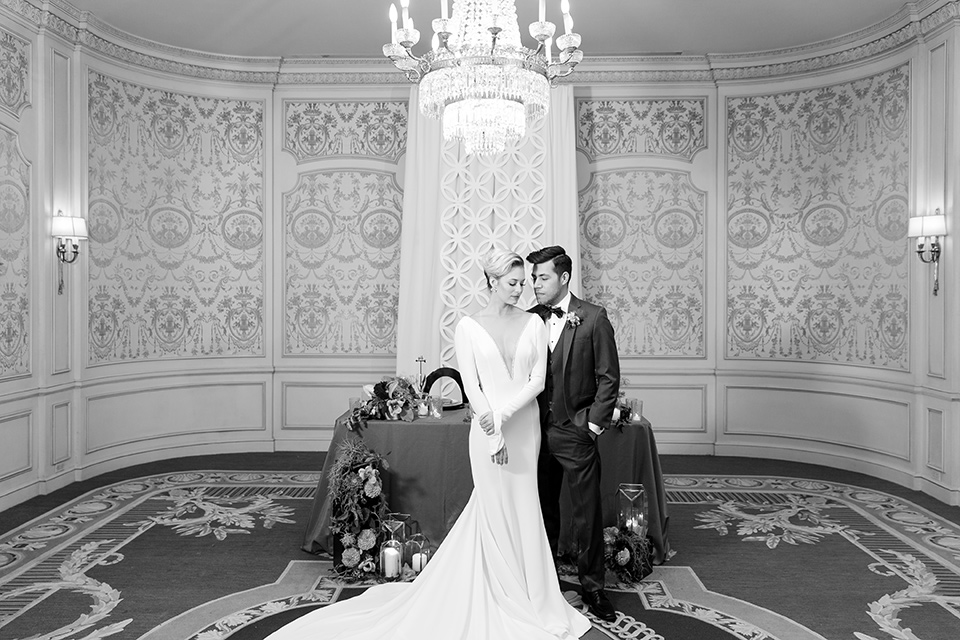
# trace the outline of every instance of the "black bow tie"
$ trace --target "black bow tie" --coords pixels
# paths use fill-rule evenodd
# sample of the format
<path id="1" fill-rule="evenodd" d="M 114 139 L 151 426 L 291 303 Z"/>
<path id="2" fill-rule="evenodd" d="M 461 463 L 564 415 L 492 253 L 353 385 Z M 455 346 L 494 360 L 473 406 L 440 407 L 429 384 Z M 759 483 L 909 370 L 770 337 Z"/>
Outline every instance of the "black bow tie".
<path id="1" fill-rule="evenodd" d="M 559 306 L 555 307 L 545 306 L 545 304 L 542 308 L 542 315 L 545 320 L 549 318 L 551 314 L 552 314 L 559 318 L 563 316 L 565 311 Z"/>

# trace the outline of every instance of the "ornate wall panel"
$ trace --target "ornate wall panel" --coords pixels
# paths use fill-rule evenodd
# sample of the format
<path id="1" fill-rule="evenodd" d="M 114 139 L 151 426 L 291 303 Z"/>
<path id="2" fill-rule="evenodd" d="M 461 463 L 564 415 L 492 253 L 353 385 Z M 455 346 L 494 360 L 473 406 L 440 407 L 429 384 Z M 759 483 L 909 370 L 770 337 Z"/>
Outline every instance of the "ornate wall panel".
<path id="1" fill-rule="evenodd" d="M 263 106 L 262 102 L 202 97 L 154 89 L 90 72 L 88 88 L 88 135 L 89 315 L 89 364 L 173 357 L 236 356 L 263 354 L 263 303 L 264 287 L 263 240 Z"/>
<path id="2" fill-rule="evenodd" d="M 299 163 L 324 157 L 337 156 L 373 157 L 395 162 L 406 149 L 407 123 L 407 101 L 371 102 L 317 102 L 285 101 L 283 105 L 285 126 L 284 149 L 292 154 Z"/>
<path id="3" fill-rule="evenodd" d="M 577 146 L 591 162 L 604 158 L 619 156 L 665 156 L 690 161 L 697 152 L 706 148 L 705 123 L 706 98 L 688 99 L 626 100 L 605 100 L 583 99 L 577 100 Z"/>
<path id="4" fill-rule="evenodd" d="M 338 169 L 303 173 L 293 191 L 284 194 L 284 291 L 285 314 L 284 353 L 289 355 L 344 354 L 395 354 L 399 267 L 402 195 L 394 172 Z"/>
<path id="5" fill-rule="evenodd" d="M 546 223 L 542 200 L 547 182 L 543 167 L 546 151 L 544 121 L 529 127 L 526 136 L 503 154 L 492 157 L 466 156 L 458 143 L 444 143 L 442 167 L 446 169 L 441 178 L 441 268 L 444 275 L 439 293 L 443 308 L 440 323 L 441 363 L 453 366 L 456 362 L 453 343 L 456 325 L 462 316 L 477 312 L 487 301 L 487 292 L 480 259 L 494 246 L 515 250 L 523 257 L 541 245 Z M 520 301 L 521 308 L 535 304 L 531 290 Z"/>
<path id="6" fill-rule="evenodd" d="M 704 270 L 704 216 L 706 194 L 693 186 L 688 172 L 651 169 L 595 171 L 589 184 L 581 191 L 579 200 L 583 291 L 585 298 L 605 306 L 616 331 L 619 351 L 623 355 L 654 357 L 703 357 L 705 353 L 704 316 L 705 275 Z"/>
<path id="7" fill-rule="evenodd" d="M 830 361 L 906 370 L 908 366 L 908 244 L 906 240 L 910 146 L 909 67 L 905 66 L 855 81 L 811 90 L 727 99 L 727 357 Z"/>
<path id="8" fill-rule="evenodd" d="M 30 167 L 20 152 L 17 133 L 0 126 L 0 264 L 0 346 L 0 379 L 30 373 L 30 286 L 29 282 L 30 248 Z"/>
<path id="9" fill-rule="evenodd" d="M 30 43 L 0 28 L 0 109 L 8 112 L 17 118 L 22 109 L 30 104 Z"/>

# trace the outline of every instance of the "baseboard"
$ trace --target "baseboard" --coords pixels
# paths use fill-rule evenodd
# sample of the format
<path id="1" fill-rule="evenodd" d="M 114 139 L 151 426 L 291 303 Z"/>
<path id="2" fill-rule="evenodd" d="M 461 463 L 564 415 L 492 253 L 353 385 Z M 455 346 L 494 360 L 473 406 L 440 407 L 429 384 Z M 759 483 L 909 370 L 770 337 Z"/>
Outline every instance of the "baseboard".
<path id="1" fill-rule="evenodd" d="M 763 445 L 723 444 L 715 444 L 716 456 L 735 456 L 773 459 L 817 465 L 864 474 L 894 483 L 912 490 L 922 490 L 920 479 L 907 471 L 856 458 L 820 452 Z"/>
<path id="2" fill-rule="evenodd" d="M 659 455 L 687 455 L 710 456 L 716 455 L 715 446 L 713 443 L 674 443 L 657 441 L 657 450 Z"/>
<path id="3" fill-rule="evenodd" d="M 303 451 L 312 452 L 328 452 L 332 441 L 332 435 L 308 440 L 290 439 L 278 440 L 274 441 L 275 451 L 299 452 Z"/>
<path id="4" fill-rule="evenodd" d="M 41 495 L 41 482 L 37 481 L 28 485 L 13 490 L 6 494 L 0 496 L 0 513 L 8 509 L 33 498 Z"/>
<path id="5" fill-rule="evenodd" d="M 148 451 L 125 454 L 86 465 L 76 470 L 76 480 L 86 480 L 101 474 L 116 470 L 141 464 L 182 457 L 238 453 L 268 453 L 276 450 L 274 441 L 237 441 L 233 442 L 215 442 L 173 446 L 153 449 Z"/>
<path id="6" fill-rule="evenodd" d="M 960 506 L 960 489 L 951 489 L 929 479 L 925 478 L 919 478 L 919 490 L 924 493 L 942 502 L 951 506 Z"/>

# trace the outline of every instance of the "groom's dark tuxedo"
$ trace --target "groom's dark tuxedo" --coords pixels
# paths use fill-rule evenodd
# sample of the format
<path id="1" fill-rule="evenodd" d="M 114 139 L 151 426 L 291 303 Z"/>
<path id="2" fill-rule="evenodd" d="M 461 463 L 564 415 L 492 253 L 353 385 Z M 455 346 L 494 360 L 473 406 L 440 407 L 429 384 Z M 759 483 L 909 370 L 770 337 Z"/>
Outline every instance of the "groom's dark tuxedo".
<path id="1" fill-rule="evenodd" d="M 560 530 L 559 499 L 564 473 L 570 485 L 574 524 L 578 532 L 578 571 L 581 584 L 587 592 L 603 588 L 604 564 L 600 482 L 600 457 L 589 422 L 603 428 L 610 424 L 619 389 L 619 362 L 613 328 L 604 308 L 571 296 L 563 328 L 555 346 L 548 354 L 547 373 L 544 392 L 538 396 L 543 434 L 538 469 L 539 490 L 546 531 L 552 550 L 556 553 Z M 531 310 L 549 322 L 549 308 L 538 305 Z"/>

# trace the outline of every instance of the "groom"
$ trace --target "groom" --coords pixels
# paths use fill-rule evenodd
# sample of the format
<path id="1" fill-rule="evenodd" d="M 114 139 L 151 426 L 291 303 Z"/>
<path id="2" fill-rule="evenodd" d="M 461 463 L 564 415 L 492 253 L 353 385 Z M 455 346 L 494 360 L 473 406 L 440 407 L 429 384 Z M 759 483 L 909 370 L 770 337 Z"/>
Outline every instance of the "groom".
<path id="1" fill-rule="evenodd" d="M 531 253 L 526 258 L 532 265 L 533 288 L 539 304 L 530 310 L 544 317 L 550 335 L 545 389 L 538 398 L 543 436 L 538 466 L 538 484 L 546 532 L 555 558 L 561 529 L 559 501 L 563 478 L 566 473 L 572 500 L 572 515 L 577 534 L 578 570 L 583 600 L 593 614 L 605 621 L 615 621 L 615 611 L 604 591 L 604 550 L 600 484 L 600 459 L 596 439 L 610 423 L 619 388 L 619 363 L 613 328 L 604 308 L 578 299 L 569 292 L 572 261 L 561 246 L 550 246 Z"/>

